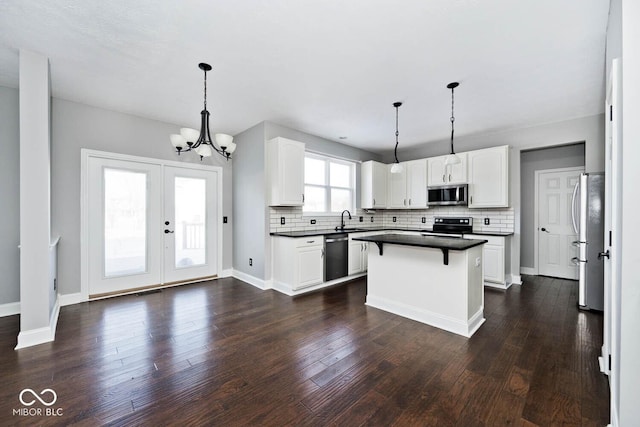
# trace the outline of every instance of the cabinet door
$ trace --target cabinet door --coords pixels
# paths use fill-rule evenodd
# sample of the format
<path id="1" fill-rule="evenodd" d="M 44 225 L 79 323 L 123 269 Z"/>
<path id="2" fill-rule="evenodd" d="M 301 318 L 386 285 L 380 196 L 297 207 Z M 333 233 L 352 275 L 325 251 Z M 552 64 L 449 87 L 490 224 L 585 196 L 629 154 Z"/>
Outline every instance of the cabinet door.
<path id="1" fill-rule="evenodd" d="M 467 153 L 457 153 L 457 155 L 460 159 L 461 163 L 445 167 L 446 176 L 447 184 L 463 184 L 468 182 L 467 169 Z"/>
<path id="2" fill-rule="evenodd" d="M 406 192 L 407 186 L 407 167 L 406 163 L 401 163 L 403 167 L 401 172 L 397 173 L 391 173 L 390 171 L 391 165 L 389 165 L 388 180 L 387 208 L 403 208 L 407 207 L 407 196 Z"/>
<path id="3" fill-rule="evenodd" d="M 363 270 L 362 259 L 363 261 L 363 252 L 364 242 L 350 240 L 349 250 L 348 275 L 361 273 Z"/>
<path id="4" fill-rule="evenodd" d="M 303 206 L 304 180 L 304 165 L 305 145 L 299 142 L 279 137 L 269 141 L 269 170 L 271 194 L 270 206 Z"/>
<path id="5" fill-rule="evenodd" d="M 489 282 L 504 283 L 504 247 L 499 245 L 493 245 L 488 243 L 484 245 L 483 254 L 484 280 Z"/>
<path id="6" fill-rule="evenodd" d="M 427 162 L 425 158 L 420 160 L 417 160 L 406 162 L 407 178 L 407 207 L 412 208 L 427 208 Z"/>
<path id="7" fill-rule="evenodd" d="M 508 146 L 501 146 L 488 149 L 474 151 L 468 153 L 469 175 L 469 208 L 502 207 L 508 207 Z"/>
<path id="8" fill-rule="evenodd" d="M 368 270 L 368 252 L 370 244 L 369 242 L 363 242 L 362 263 L 362 271 L 365 272 Z"/>
<path id="9" fill-rule="evenodd" d="M 294 290 L 318 284 L 323 282 L 323 245 L 314 245 L 305 247 L 297 248 L 297 270 L 298 272 L 294 289 Z"/>
<path id="10" fill-rule="evenodd" d="M 447 185 L 444 161 L 444 157 L 435 157 L 427 159 L 428 166 L 427 168 L 428 172 L 428 176 L 427 185 L 430 186 Z"/>
<path id="11" fill-rule="evenodd" d="M 364 209 L 373 209 L 386 207 L 387 197 L 387 166 L 381 163 L 373 161 L 368 161 L 361 164 L 361 207 Z"/>

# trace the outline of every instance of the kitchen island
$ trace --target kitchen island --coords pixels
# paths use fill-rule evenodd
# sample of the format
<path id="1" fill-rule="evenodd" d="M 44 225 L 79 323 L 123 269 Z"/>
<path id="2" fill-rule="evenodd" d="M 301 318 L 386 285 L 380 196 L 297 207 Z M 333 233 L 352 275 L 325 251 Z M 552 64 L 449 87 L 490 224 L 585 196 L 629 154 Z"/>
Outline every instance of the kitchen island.
<path id="1" fill-rule="evenodd" d="M 355 238 L 353 239 L 376 244 L 369 245 L 366 305 L 380 309 L 467 337 L 472 336 L 485 321 L 483 313 L 484 304 L 482 248 L 487 241 L 479 239 L 469 239 L 429 236 L 416 236 L 393 234 L 382 234 Z"/>

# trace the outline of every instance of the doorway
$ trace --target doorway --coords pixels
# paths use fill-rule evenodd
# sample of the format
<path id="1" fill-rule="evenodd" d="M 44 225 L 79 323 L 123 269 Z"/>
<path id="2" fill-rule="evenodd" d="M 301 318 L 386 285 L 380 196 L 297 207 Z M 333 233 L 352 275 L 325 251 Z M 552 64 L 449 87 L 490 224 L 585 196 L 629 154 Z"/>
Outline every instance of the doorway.
<path id="1" fill-rule="evenodd" d="M 221 202 L 221 168 L 187 164 L 86 150 L 82 150 L 83 167 L 82 228 L 82 293 L 87 300 L 180 283 L 216 277 L 221 263 Z"/>
<path id="2" fill-rule="evenodd" d="M 584 167 L 566 168 L 536 171 L 536 195 L 535 204 L 536 208 L 534 241 L 538 274 L 548 276 L 574 280 L 578 280 L 578 266 L 570 261 L 578 255 L 578 247 L 574 243 L 577 239 L 572 223 L 572 199 L 580 174 L 584 172 Z"/>

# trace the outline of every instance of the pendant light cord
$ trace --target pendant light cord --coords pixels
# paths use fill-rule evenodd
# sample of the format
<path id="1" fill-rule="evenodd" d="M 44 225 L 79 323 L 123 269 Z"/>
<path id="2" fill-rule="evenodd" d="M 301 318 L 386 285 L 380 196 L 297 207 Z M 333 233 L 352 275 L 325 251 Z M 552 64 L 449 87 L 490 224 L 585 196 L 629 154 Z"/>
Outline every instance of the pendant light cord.
<path id="1" fill-rule="evenodd" d="M 394 103 L 394 105 L 396 109 L 396 133 L 395 131 L 396 140 L 394 152 L 395 162 L 398 163 L 399 163 L 397 155 L 398 143 L 399 143 L 398 139 L 399 135 L 398 126 L 398 109 L 399 105 L 395 105 Z"/>
<path id="2" fill-rule="evenodd" d="M 207 108 L 207 70 L 204 70 L 204 110 L 208 109 Z"/>
<path id="3" fill-rule="evenodd" d="M 451 87 L 451 94 L 452 98 L 451 105 L 451 115 L 450 119 L 451 123 L 451 155 L 455 154 L 454 151 L 454 123 L 455 119 L 454 114 L 454 87 Z"/>

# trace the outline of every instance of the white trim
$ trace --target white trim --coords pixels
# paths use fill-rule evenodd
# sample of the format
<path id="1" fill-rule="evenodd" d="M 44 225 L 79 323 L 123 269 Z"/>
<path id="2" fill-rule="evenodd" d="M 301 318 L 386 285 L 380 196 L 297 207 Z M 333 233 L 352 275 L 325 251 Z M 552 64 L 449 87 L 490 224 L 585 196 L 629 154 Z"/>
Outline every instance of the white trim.
<path id="1" fill-rule="evenodd" d="M 234 269 L 232 275 L 233 277 L 237 279 L 245 282 L 262 290 L 270 289 L 269 283 L 266 281 Z"/>
<path id="2" fill-rule="evenodd" d="M 379 309 L 432 326 L 460 335 L 470 338 L 485 321 L 483 314 L 483 307 L 480 307 L 478 311 L 465 322 L 460 320 L 432 312 L 428 310 L 418 308 L 379 297 L 368 295 L 367 296 L 365 305 Z"/>
<path id="3" fill-rule="evenodd" d="M 222 221 L 223 215 L 223 167 L 216 166 L 196 164 L 122 154 L 82 148 L 81 153 L 81 224 L 80 228 L 81 252 L 81 288 L 79 297 L 73 301 L 81 302 L 89 300 L 89 255 L 88 228 L 89 220 L 88 197 L 89 169 L 89 157 L 151 164 L 160 166 L 163 175 L 166 166 L 188 169 L 215 172 L 217 176 L 218 187 L 217 192 L 218 196 L 217 221 L 217 270 L 215 274 L 219 276 L 218 272 L 222 270 L 223 256 L 223 225 Z M 164 268 L 161 274 L 164 278 Z M 163 282 L 160 287 L 164 286 Z"/>
<path id="4" fill-rule="evenodd" d="M 580 167 L 572 167 L 549 169 L 534 170 L 534 266 L 532 275 L 538 275 L 539 271 L 538 249 L 539 245 L 539 234 L 537 231 L 539 227 L 539 191 L 538 184 L 540 175 L 550 173 L 573 172 L 585 172 L 585 165 Z"/>
<path id="5" fill-rule="evenodd" d="M 60 303 L 60 307 L 65 306 L 77 304 L 82 303 L 89 300 L 81 292 L 76 293 L 68 294 L 59 294 L 58 296 Z"/>
<path id="6" fill-rule="evenodd" d="M 537 273 L 536 269 L 529 267 L 522 267 L 521 265 L 520 269 L 520 273 L 522 274 L 529 275 L 537 275 Z"/>
<path id="7" fill-rule="evenodd" d="M 511 277 L 511 283 L 515 285 L 521 285 L 523 284 L 522 279 L 520 275 L 516 275 L 512 274 Z"/>
<path id="8" fill-rule="evenodd" d="M 220 278 L 224 278 L 233 277 L 233 269 L 223 269 L 220 274 L 219 277 Z"/>
<path id="9" fill-rule="evenodd" d="M 304 294 L 315 291 L 321 289 L 326 288 L 344 283 L 357 279 L 361 277 L 366 276 L 367 272 L 362 272 L 325 282 L 295 290 L 292 290 L 290 285 L 277 281 L 273 281 L 269 283 L 271 284 L 270 288 L 289 296 L 296 296 Z"/>
<path id="10" fill-rule="evenodd" d="M 508 281 L 504 283 L 498 283 L 494 282 L 484 281 L 484 287 L 488 287 L 505 290 L 509 288 L 510 287 L 512 283 Z"/>
<path id="11" fill-rule="evenodd" d="M 20 310 L 21 306 L 19 301 L 17 302 L 0 304 L 0 317 L 4 317 L 13 315 L 20 314 Z"/>
<path id="12" fill-rule="evenodd" d="M 57 323 L 60 310 L 59 298 L 56 299 L 50 318 L 49 326 L 25 331 L 21 331 L 18 335 L 17 345 L 14 350 L 16 350 L 41 344 L 54 341 L 55 337 Z"/>

